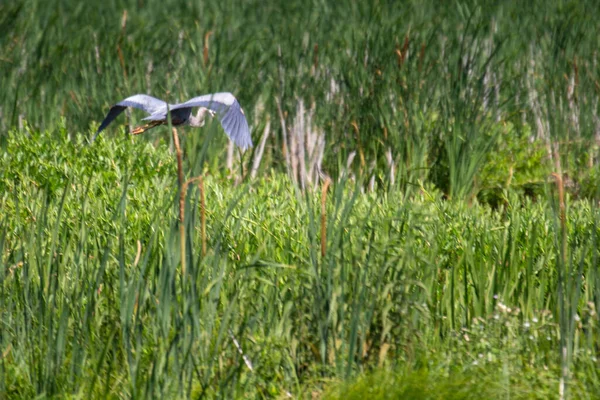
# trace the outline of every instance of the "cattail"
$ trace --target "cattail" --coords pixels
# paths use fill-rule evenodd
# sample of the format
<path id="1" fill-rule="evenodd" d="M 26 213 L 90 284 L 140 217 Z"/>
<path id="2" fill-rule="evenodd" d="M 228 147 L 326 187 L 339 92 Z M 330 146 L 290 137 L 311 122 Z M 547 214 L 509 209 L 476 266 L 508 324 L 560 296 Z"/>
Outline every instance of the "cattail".
<path id="1" fill-rule="evenodd" d="M 209 43 L 208 41 L 210 37 L 213 33 L 212 31 L 208 31 L 205 35 L 204 37 L 203 56 L 203 60 L 204 66 L 207 66 L 209 61 Z"/>

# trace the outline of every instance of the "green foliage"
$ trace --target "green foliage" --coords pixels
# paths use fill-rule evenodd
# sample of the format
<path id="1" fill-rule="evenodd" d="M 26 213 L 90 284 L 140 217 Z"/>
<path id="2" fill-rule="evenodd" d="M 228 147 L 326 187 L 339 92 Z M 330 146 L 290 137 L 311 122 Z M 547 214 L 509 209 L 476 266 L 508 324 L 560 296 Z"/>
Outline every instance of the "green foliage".
<path id="1" fill-rule="evenodd" d="M 232 1 L 124 0 L 97 2 L 18 0 L 0 3 L 0 235 L 0 398 L 279 398 L 291 396 L 455 398 L 491 397 L 592 398 L 600 391 L 598 375 L 600 276 L 597 270 L 599 223 L 598 85 L 597 46 L 599 9 L 594 1 L 466 2 L 448 4 L 437 1 Z M 170 131 L 159 127 L 135 139 L 125 134 L 141 114 L 125 113 L 92 144 L 88 141 L 111 104 L 133 93 L 148 93 L 175 102 L 195 95 L 224 90 L 234 92 L 244 107 L 257 145 L 265 126 L 271 127 L 256 180 L 247 176 L 258 149 L 235 158 L 233 170 L 226 168 L 226 139 L 216 121 L 197 131 L 181 131 L 184 179 L 204 178 L 190 183 L 182 204 Z M 300 192 L 288 172 L 292 136 L 314 131 L 325 141 L 323 164 L 304 159 L 333 178 L 325 201 L 314 186 Z M 560 194 L 553 173 L 563 181 L 566 195 Z M 186 217 L 178 221 L 181 203 Z"/>
<path id="2" fill-rule="evenodd" d="M 173 156 L 163 144 L 155 148 L 141 139 L 100 140 L 92 145 L 57 139 L 47 133 L 29 130 L 29 137 L 11 131 L 2 157 L 0 205 L 5 212 L 0 223 L 0 311 L 2 320 L 0 378 L 0 393 L 14 398 L 76 396 L 106 397 L 273 397 L 322 391 L 330 380 L 347 379 L 385 364 L 399 370 L 365 378 L 349 389 L 358 395 L 377 383 L 382 390 L 403 378 L 396 394 L 449 392 L 469 397 L 479 386 L 490 393 L 531 393 L 524 382 L 534 380 L 536 393 L 556 394 L 562 362 L 558 348 L 564 335 L 570 335 L 570 385 L 572 395 L 597 392 L 595 348 L 597 341 L 599 285 L 593 262 L 598 256 L 599 212 L 586 201 L 569 203 L 568 212 L 567 280 L 555 271 L 560 254 L 555 244 L 560 232 L 551 206 L 508 195 L 507 204 L 496 211 L 458 201 L 449 202 L 424 187 L 410 199 L 399 200 L 395 193 L 362 193 L 360 183 L 344 180 L 333 184 L 326 203 L 326 254 L 321 256 L 320 197 L 311 191 L 299 196 L 288 179 L 275 172 L 259 180 L 235 186 L 217 176 L 205 175 L 207 255 L 201 252 L 199 189 L 190 185 L 185 204 L 186 273 L 182 273 L 177 219 L 178 201 Z M 579 322 L 562 325 L 565 311 Z"/>
<path id="3" fill-rule="evenodd" d="M 517 129 L 510 123 L 500 128 L 495 149 L 487 155 L 485 164 L 481 172 L 480 189 L 478 196 L 480 201 L 491 204 L 495 204 L 506 201 L 506 194 L 509 189 L 516 191 L 523 195 L 535 198 L 544 195 L 545 185 L 549 177 L 549 171 L 546 151 L 539 143 L 532 140 L 532 133 L 530 129 Z"/>
<path id="4" fill-rule="evenodd" d="M 392 368 L 379 368 L 350 382 L 339 382 L 330 386 L 323 397 L 329 399 L 399 399 L 403 398 L 418 399 L 470 399 L 493 398 L 541 399 L 558 398 L 556 389 L 559 385 L 559 354 L 551 351 L 559 340 L 559 330 L 550 312 L 545 310 L 530 318 L 524 316 L 521 309 L 509 307 L 499 301 L 493 314 L 486 318 L 475 318 L 469 328 L 464 327 L 450 336 L 446 350 L 450 355 L 416 348 L 411 362 Z M 598 391 L 592 390 L 581 381 L 574 381 L 570 390 L 573 398 L 599 399 Z M 582 351 L 576 356 L 582 365 L 590 362 L 590 353 Z M 588 373 L 581 371 L 574 373 L 584 378 Z M 595 379 L 592 374 L 587 379 Z"/>
<path id="5" fill-rule="evenodd" d="M 124 0 L 96 3 L 65 1 L 58 4 L 37 0 L 20 0 L 0 5 L 0 105 L 0 145 L 5 142 L 8 129 L 28 123 L 37 130 L 56 133 L 57 127 L 69 125 L 71 141 L 77 142 L 77 136 L 90 137 L 111 104 L 134 93 L 147 93 L 176 102 L 201 93 L 227 90 L 236 94 L 248 115 L 256 143 L 268 117 L 273 127 L 262 162 L 265 169 L 285 170 L 283 123 L 292 128 L 301 102 L 314 110 L 313 129 L 326 137 L 323 167 L 334 178 L 342 175 L 351 152 L 358 152 L 358 159 L 350 168 L 355 175 L 378 178 L 386 188 L 390 167 L 386 154 L 392 156 L 397 184 L 407 194 L 426 179 L 452 198 L 470 199 L 500 182 L 506 184 L 509 174 L 488 174 L 495 165 L 514 170 L 514 185 L 539 194 L 539 175 L 549 176 L 557 167 L 537 150 L 556 149 L 575 191 L 598 160 L 598 148 L 593 146 L 598 125 L 596 46 L 598 10 L 592 2 L 535 1 L 525 7 L 517 2 L 470 2 L 440 7 L 437 1 L 377 1 L 360 4 L 350 1 L 332 3 L 323 1 L 267 3 L 255 0 L 241 2 Z M 214 167 L 224 164 L 223 137 L 214 123 L 205 130 L 210 141 L 197 140 L 188 154 L 207 153 Z M 486 161 L 491 153 L 504 157 L 519 145 L 515 159 Z M 517 135 L 517 141 L 498 139 L 508 127 Z M 130 119 L 122 115 L 115 125 L 140 119 L 137 111 Z M 530 136 L 537 138 L 530 147 L 523 139 Z M 114 137 L 114 126 L 104 135 Z M 524 162 L 536 163 L 528 167 L 517 164 Z M 589 197 L 589 189 L 578 192 Z M 283 121 L 276 103 L 280 102 Z"/>

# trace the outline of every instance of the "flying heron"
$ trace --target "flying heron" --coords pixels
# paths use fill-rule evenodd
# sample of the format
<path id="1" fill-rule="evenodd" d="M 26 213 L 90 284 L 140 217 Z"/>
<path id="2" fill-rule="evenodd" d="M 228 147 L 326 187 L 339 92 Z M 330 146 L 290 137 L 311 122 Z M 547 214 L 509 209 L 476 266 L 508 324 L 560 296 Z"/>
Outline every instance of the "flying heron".
<path id="1" fill-rule="evenodd" d="M 167 111 L 171 116 L 171 122 L 173 126 L 188 125 L 194 127 L 200 127 L 204 125 L 206 114 L 219 116 L 223 129 L 236 145 L 243 149 L 253 146 L 247 121 L 240 105 L 235 97 L 231 93 L 223 92 L 199 96 L 179 104 L 168 104 L 164 101 L 148 95 L 136 94 L 112 106 L 101 124 L 92 141 L 120 114 L 128 107 L 140 109 L 150 115 L 142 120 L 151 121 L 144 125 L 134 128 L 131 133 L 137 135 L 157 126 L 167 124 Z M 196 107 L 200 108 L 196 115 L 192 115 L 192 109 Z"/>

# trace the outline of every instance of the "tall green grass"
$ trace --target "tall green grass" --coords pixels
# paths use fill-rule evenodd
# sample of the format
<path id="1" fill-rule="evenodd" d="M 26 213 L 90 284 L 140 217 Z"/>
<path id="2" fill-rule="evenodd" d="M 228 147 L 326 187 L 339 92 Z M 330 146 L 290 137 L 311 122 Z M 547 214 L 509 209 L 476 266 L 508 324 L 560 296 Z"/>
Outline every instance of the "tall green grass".
<path id="1" fill-rule="evenodd" d="M 54 131 L 63 117 L 70 128 L 68 136 L 90 136 L 110 105 L 133 93 L 147 93 L 176 102 L 200 93 L 228 90 L 236 94 L 247 111 L 257 143 L 267 117 L 273 123 L 261 166 L 284 169 L 286 136 L 296 120 L 314 104 L 313 126 L 303 126 L 325 136 L 323 169 L 336 178 L 340 175 L 353 151 L 358 155 L 350 168 L 353 173 L 367 176 L 380 186 L 386 183 L 380 178 L 395 169 L 395 184 L 410 192 L 418 180 L 432 182 L 450 197 L 499 196 L 498 191 L 508 184 L 525 191 L 537 191 L 551 172 L 568 173 L 576 193 L 595 197 L 597 185 L 598 74 L 595 38 L 598 32 L 596 7 L 592 1 L 566 2 L 457 2 L 441 6 L 436 2 L 380 1 L 358 5 L 353 2 L 242 2 L 116 1 L 88 4 L 66 1 L 52 3 L 36 0 L 22 0 L 1 5 L 0 70 L 0 99 L 2 138 L 8 129 L 28 123 L 36 128 Z M 225 160 L 224 139 L 220 133 L 205 148 L 217 165 Z M 493 154 L 497 154 L 503 175 L 483 173 Z M 520 164 L 519 160 L 537 158 L 541 151 L 541 169 Z M 105 135 L 115 136 L 113 127 Z M 209 131 L 218 132 L 215 122 Z"/>
<path id="2" fill-rule="evenodd" d="M 0 237 L 0 397 L 17 398 L 153 398 L 336 396 L 490 397 L 597 398 L 598 307 L 598 74 L 596 48 L 598 10 L 594 2 L 386 2 L 249 2 L 106 1 L 101 4 L 23 0 L 0 5 Z M 226 139 L 215 121 L 202 130 L 180 130 L 184 180 L 203 177 L 205 210 L 198 185 L 189 184 L 182 203 L 171 133 L 162 127 L 134 140 L 125 135 L 140 114 L 124 115 L 91 146 L 88 140 L 111 104 L 133 93 L 147 93 L 176 102 L 201 93 L 231 90 L 244 106 L 256 144 L 266 134 L 264 152 L 226 153 Z M 326 175 L 332 180 L 329 189 L 314 190 Z M 249 166 L 258 164 L 257 179 L 250 179 Z"/>
<path id="3" fill-rule="evenodd" d="M 174 158 L 165 147 L 154 148 L 142 141 L 102 139 L 93 147 L 30 131 L 31 138 L 11 132 L 2 161 L 2 194 L 0 311 L 2 315 L 0 388 L 4 396 L 19 398 L 64 396 L 83 397 L 243 397 L 302 396 L 329 386 L 330 379 L 345 379 L 378 366 L 390 366 L 448 379 L 448 389 L 459 383 L 476 389 L 479 379 L 499 381 L 494 393 L 520 391 L 531 380 L 534 390 L 557 397 L 563 367 L 567 367 L 565 392 L 575 397 L 596 393 L 597 306 L 598 210 L 588 201 L 567 202 L 566 254 L 559 245 L 562 228 L 551 205 L 511 195 L 507 205 L 495 211 L 487 207 L 442 199 L 441 193 L 425 190 L 406 200 L 399 200 L 395 190 L 382 194 L 362 193 L 362 183 L 343 180 L 332 185 L 326 204 L 326 252 L 321 254 L 321 200 L 310 192 L 298 196 L 287 176 L 275 172 L 260 180 L 233 187 L 217 176 L 205 176 L 207 254 L 203 254 L 199 193 L 196 186 L 188 186 L 184 218 L 186 270 L 181 269 L 178 192 Z M 569 355 L 562 360 L 563 346 Z"/>

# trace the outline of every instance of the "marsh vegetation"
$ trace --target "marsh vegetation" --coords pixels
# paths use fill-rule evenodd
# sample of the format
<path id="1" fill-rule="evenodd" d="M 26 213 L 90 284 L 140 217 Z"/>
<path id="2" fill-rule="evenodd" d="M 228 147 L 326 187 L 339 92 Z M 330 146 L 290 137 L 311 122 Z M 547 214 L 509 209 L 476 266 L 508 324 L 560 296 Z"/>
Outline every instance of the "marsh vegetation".
<path id="1" fill-rule="evenodd" d="M 599 398 L 598 374 L 600 285 L 599 258 L 600 123 L 598 106 L 600 69 L 597 64 L 598 8 L 593 1 L 471 2 L 180 1 L 152 0 L 92 2 L 22 0 L 0 3 L 0 293 L 0 398 L 434 398 Z M 250 123 L 255 147 L 242 154 L 231 146 L 216 119 L 200 130 L 179 130 L 177 147 L 170 129 L 158 127 L 137 138 L 126 134 L 143 115 L 131 111 L 91 145 L 89 140 L 110 106 L 133 93 L 148 93 L 174 102 L 217 91 L 231 91 L 239 99 Z M 179 171 L 176 147 L 182 149 Z"/>

